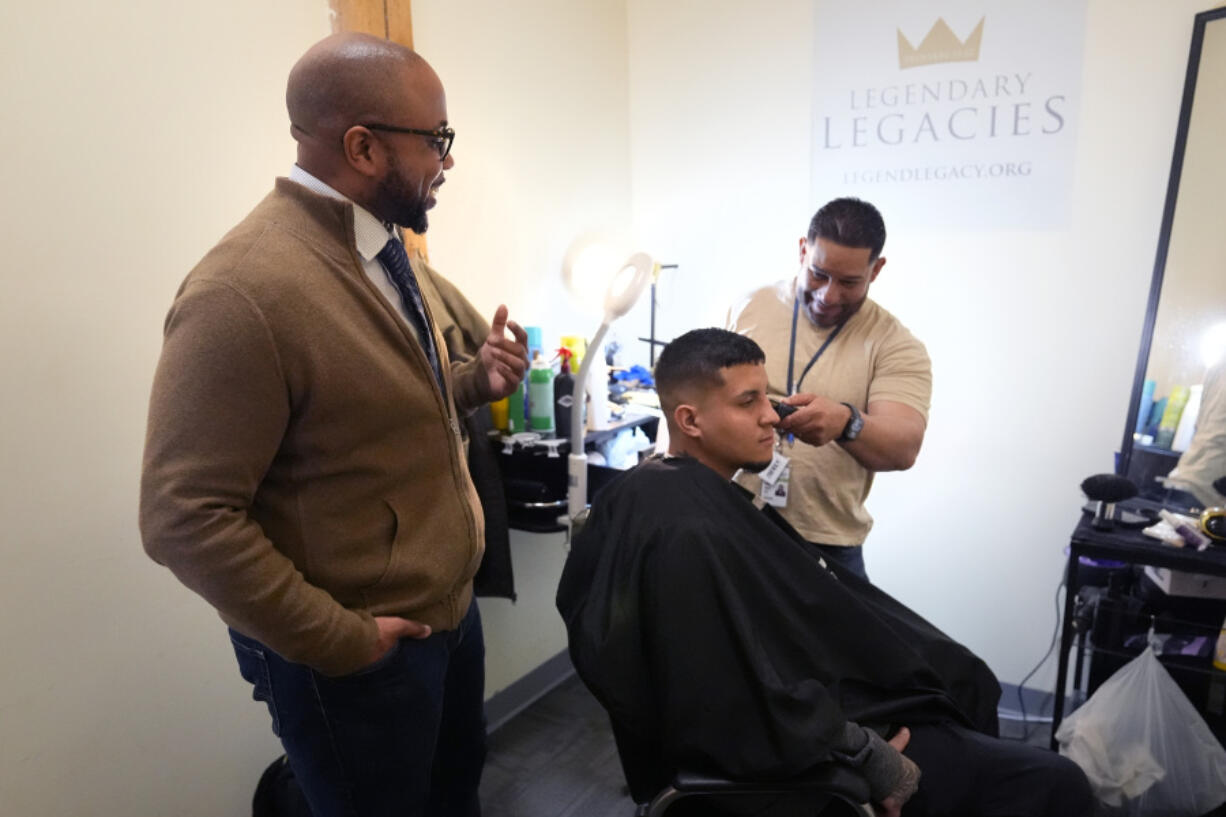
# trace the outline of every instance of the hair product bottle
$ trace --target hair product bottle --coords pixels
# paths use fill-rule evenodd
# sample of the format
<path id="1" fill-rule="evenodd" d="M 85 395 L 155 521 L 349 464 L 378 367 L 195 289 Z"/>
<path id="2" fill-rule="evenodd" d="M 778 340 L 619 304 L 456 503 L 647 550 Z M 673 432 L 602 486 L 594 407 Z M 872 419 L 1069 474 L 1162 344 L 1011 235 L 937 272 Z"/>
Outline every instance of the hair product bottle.
<path id="1" fill-rule="evenodd" d="M 557 353 L 561 360 L 559 373 L 553 380 L 553 402 L 557 435 L 562 438 L 569 438 L 571 433 L 571 418 L 574 401 L 574 378 L 570 370 L 570 364 L 573 354 L 567 347 L 557 349 Z"/>
<path id="2" fill-rule="evenodd" d="M 552 432 L 554 428 L 553 375 L 552 367 L 536 350 L 528 375 L 528 394 L 530 430 L 537 432 Z"/>

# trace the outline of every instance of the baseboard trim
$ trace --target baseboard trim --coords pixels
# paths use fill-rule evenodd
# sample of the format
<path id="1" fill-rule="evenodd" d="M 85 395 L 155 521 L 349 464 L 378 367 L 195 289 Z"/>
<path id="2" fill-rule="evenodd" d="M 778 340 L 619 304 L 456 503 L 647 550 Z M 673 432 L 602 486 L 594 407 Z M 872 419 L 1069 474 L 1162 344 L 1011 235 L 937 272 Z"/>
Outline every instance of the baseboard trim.
<path id="1" fill-rule="evenodd" d="M 573 676 L 575 672 L 567 651 L 563 650 L 529 672 L 519 679 L 490 697 L 485 703 L 485 709 L 488 733 L 493 733 L 515 716 L 556 687 Z"/>

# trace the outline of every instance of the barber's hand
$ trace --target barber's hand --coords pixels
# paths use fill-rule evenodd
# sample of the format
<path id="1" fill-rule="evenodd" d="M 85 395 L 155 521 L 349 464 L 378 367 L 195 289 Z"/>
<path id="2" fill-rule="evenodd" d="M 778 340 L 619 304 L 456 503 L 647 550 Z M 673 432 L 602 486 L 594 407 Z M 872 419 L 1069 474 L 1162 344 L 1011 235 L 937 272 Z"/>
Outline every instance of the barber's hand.
<path id="1" fill-rule="evenodd" d="M 519 324 L 507 319 L 508 311 L 506 305 L 500 305 L 494 315 L 490 332 L 478 353 L 488 378 L 490 389 L 490 401 L 496 401 L 511 394 L 521 383 L 527 367 L 527 334 Z M 509 328 L 514 338 L 507 338 L 505 332 Z"/>
<path id="2" fill-rule="evenodd" d="M 780 421 L 776 427 L 781 430 L 793 434 L 802 441 L 814 446 L 822 446 L 841 436 L 844 429 L 851 418 L 851 413 L 847 406 L 824 397 L 808 393 L 799 393 L 785 398 L 782 403 L 798 407 L 796 411 Z"/>
<path id="3" fill-rule="evenodd" d="M 427 625 L 419 622 L 398 617 L 384 616 L 376 616 L 374 620 L 378 628 L 378 638 L 368 666 L 375 663 L 384 657 L 396 644 L 402 638 L 424 639 L 431 634 L 431 628 Z"/>
<path id="4" fill-rule="evenodd" d="M 920 773 L 918 766 L 906 756 L 901 754 L 909 742 L 911 732 L 903 726 L 887 743 L 899 752 L 902 759 L 907 773 L 904 781 L 895 792 L 886 797 L 882 802 L 873 806 L 875 814 L 881 817 L 899 817 L 903 806 L 917 790 Z"/>

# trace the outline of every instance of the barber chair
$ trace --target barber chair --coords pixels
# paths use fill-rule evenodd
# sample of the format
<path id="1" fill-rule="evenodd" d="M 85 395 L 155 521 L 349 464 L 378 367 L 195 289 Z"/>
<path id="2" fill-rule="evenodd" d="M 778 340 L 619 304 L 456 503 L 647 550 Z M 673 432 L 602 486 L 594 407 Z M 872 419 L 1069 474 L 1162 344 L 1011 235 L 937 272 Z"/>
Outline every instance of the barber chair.
<path id="1" fill-rule="evenodd" d="M 802 800 L 806 814 L 827 816 L 844 815 L 859 817 L 871 817 L 875 813 L 866 801 L 868 797 L 867 783 L 845 767 L 830 765 L 820 769 L 811 777 L 785 783 L 752 783 L 679 772 L 671 783 L 648 803 L 639 806 L 635 817 L 663 817 L 673 805 L 684 798 L 713 797 L 721 798 L 791 796 Z"/>
<path id="2" fill-rule="evenodd" d="M 687 806 L 718 800 L 728 807 L 739 798 L 759 798 L 785 797 L 798 799 L 797 808 L 803 807 L 806 817 L 875 817 L 869 801 L 870 793 L 867 781 L 847 766 L 833 762 L 816 767 L 798 779 L 766 781 L 734 780 L 685 770 L 669 771 L 661 755 L 657 737 L 642 738 L 620 726 L 609 713 L 617 750 L 631 795 L 637 805 L 635 817 L 663 817 L 677 804 L 688 800 Z M 571 533 L 575 536 L 585 528 L 590 510 L 584 509 L 571 521 Z"/>
<path id="3" fill-rule="evenodd" d="M 736 814 L 736 801 L 764 801 L 768 798 L 787 797 L 787 814 L 803 814 L 808 817 L 873 817 L 874 811 L 868 803 L 869 789 L 867 781 L 847 766 L 837 763 L 824 764 L 795 779 L 766 781 L 734 780 L 682 770 L 674 773 L 669 781 L 655 741 L 636 738 L 613 723 L 613 730 L 618 752 L 632 797 L 638 805 L 634 817 L 665 817 L 673 807 L 684 801 L 686 806 L 717 805 L 724 809 L 718 813 Z M 709 812 L 678 809 L 689 815 Z"/>

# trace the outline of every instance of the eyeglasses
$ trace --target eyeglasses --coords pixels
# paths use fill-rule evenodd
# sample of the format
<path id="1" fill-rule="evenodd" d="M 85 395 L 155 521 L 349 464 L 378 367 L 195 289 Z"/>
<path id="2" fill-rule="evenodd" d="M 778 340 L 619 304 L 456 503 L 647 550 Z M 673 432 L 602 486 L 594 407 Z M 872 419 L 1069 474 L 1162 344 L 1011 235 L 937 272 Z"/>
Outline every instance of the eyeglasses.
<path id="1" fill-rule="evenodd" d="M 444 127 L 432 130 L 407 128 L 377 123 L 363 123 L 361 126 L 371 130 L 427 136 L 431 144 L 438 152 L 440 161 L 448 156 L 455 138 L 455 130 L 449 127 Z"/>

